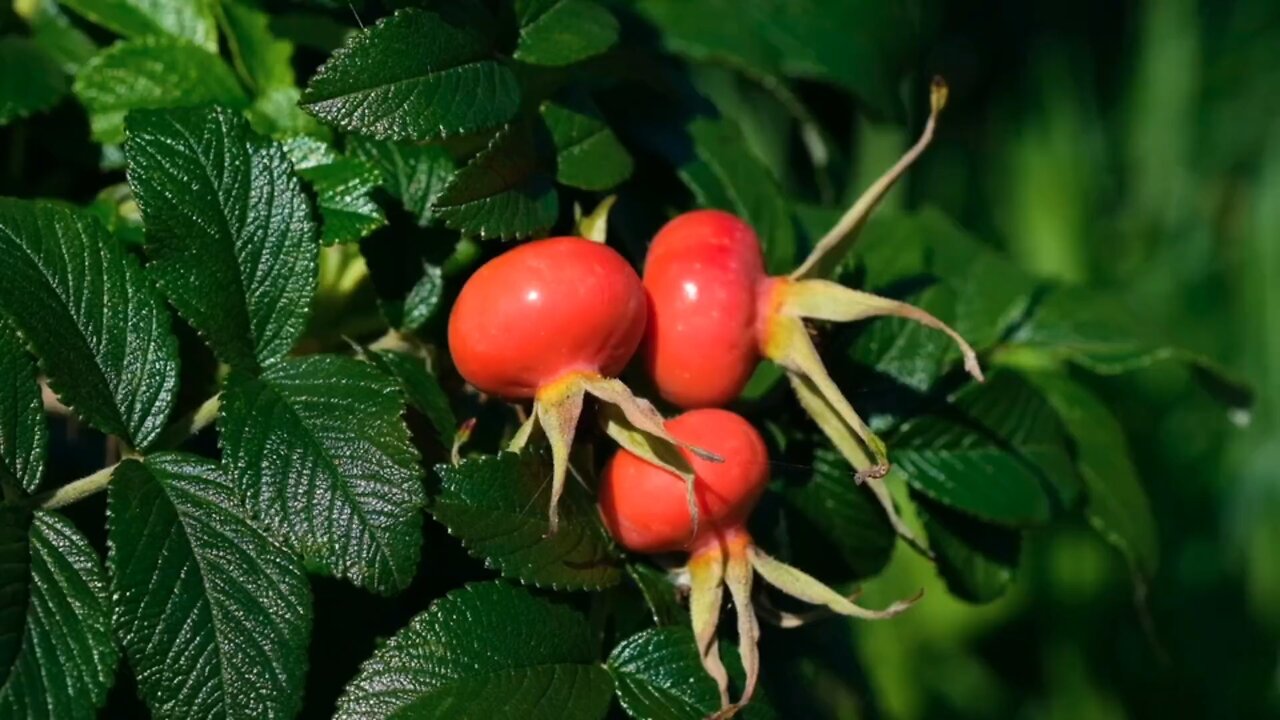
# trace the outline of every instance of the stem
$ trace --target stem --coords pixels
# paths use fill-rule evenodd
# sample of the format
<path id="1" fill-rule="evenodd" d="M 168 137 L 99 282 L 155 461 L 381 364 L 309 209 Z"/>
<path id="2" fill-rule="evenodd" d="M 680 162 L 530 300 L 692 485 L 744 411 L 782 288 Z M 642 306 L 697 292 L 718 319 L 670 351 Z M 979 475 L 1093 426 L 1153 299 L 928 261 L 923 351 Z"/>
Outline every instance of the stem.
<path id="1" fill-rule="evenodd" d="M 106 489 L 119 462 L 116 462 L 85 477 L 73 481 L 46 493 L 30 498 L 29 503 L 42 509 L 51 510 L 71 504 Z M 221 403 L 219 394 L 208 399 L 193 412 L 167 427 L 160 435 L 155 444 L 159 448 L 175 446 L 209 426 L 217 419 Z M 123 454 L 125 459 L 142 457 L 127 449 Z"/>
<path id="2" fill-rule="evenodd" d="M 33 498 L 40 509 L 51 510 L 65 506 L 85 498 L 105 489 L 110 481 L 114 471 L 120 463 L 116 463 L 84 477 L 62 486 L 49 493 Z"/>

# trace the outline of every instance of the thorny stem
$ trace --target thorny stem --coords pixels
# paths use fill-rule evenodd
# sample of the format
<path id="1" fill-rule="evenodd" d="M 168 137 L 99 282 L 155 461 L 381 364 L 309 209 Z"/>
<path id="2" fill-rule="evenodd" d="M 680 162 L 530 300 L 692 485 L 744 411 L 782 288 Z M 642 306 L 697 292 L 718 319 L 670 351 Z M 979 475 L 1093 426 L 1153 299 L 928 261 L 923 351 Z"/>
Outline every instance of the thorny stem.
<path id="1" fill-rule="evenodd" d="M 45 510 L 57 509 L 76 502 L 106 489 L 119 462 L 117 462 L 41 495 L 30 498 L 30 504 Z M 196 410 L 167 427 L 160 435 L 156 443 L 156 447 L 171 447 L 196 434 L 213 423 L 217 419 L 221 403 L 220 395 L 214 395 L 199 406 Z M 142 457 L 126 450 L 124 459 Z"/>

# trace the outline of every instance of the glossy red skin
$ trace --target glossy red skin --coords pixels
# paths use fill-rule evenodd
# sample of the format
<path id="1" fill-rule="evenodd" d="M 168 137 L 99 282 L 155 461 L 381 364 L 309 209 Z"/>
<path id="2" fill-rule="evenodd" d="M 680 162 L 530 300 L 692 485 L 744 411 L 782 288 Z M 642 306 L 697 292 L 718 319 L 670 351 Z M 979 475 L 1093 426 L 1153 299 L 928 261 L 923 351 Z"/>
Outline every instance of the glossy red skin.
<path id="1" fill-rule="evenodd" d="M 767 284 L 760 242 L 754 230 L 739 218 L 719 210 L 699 210 L 682 214 L 665 225 L 656 235 L 648 251 L 642 280 L 649 297 L 649 313 L 644 354 L 646 365 L 662 397 L 681 408 L 723 407 L 739 395 L 760 360 L 759 332 L 761 296 Z"/>
<path id="2" fill-rule="evenodd" d="M 616 453 L 605 468 L 597 494 L 603 520 L 611 535 L 624 547 L 643 554 L 682 551 L 742 528 L 765 488 L 769 476 L 767 447 L 759 433 L 743 417 L 723 409 L 701 409 L 690 411 L 666 422 L 666 428 L 677 439 L 723 456 L 724 463 L 709 462 L 682 450 L 696 472 L 695 486 L 700 515 L 697 538 L 693 536 L 685 483 L 681 478 L 622 449 Z"/>
<path id="3" fill-rule="evenodd" d="M 533 398 L 539 388 L 573 371 L 592 372 L 611 377 L 620 373 L 635 352 L 643 336 L 646 319 L 646 298 L 638 275 L 619 253 L 602 244 L 576 237 L 556 237 L 520 245 L 483 265 L 469 278 L 456 301 L 449 320 L 448 341 L 452 358 L 462 377 L 481 391 L 509 399 Z"/>

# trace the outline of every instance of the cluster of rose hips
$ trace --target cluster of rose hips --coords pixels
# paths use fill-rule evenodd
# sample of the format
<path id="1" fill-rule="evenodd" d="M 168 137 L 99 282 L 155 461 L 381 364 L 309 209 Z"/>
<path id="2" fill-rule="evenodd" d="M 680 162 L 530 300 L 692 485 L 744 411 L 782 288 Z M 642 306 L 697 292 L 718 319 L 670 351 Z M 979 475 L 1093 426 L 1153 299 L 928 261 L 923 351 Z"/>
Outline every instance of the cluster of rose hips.
<path id="1" fill-rule="evenodd" d="M 508 251 L 479 268 L 463 287 L 450 317 L 448 342 L 457 371 L 479 391 L 510 400 L 533 399 L 533 410 L 510 444 L 518 451 L 539 428 L 551 447 L 553 462 L 550 523 L 554 533 L 557 503 L 564 487 L 573 435 L 587 394 L 598 400 L 605 431 L 623 447 L 610 459 L 599 481 L 598 504 L 606 528 L 621 545 L 639 554 L 686 552 L 691 619 L 703 665 L 719 685 L 725 718 L 750 700 L 757 680 L 759 626 L 751 598 L 754 575 L 787 594 L 843 615 L 873 619 L 893 616 L 914 602 L 914 598 L 879 611 L 865 609 L 804 573 L 765 554 L 753 544 L 745 525 L 769 478 L 769 455 L 759 432 L 740 415 L 718 408 L 737 398 L 762 357 L 783 367 L 803 406 L 873 490 L 899 533 L 910 539 L 881 480 L 888 465 L 884 446 L 866 426 L 826 373 L 804 320 L 852 321 L 880 315 L 906 316 L 950 334 L 963 350 L 967 370 L 981 380 L 975 353 L 954 331 L 917 307 L 848 288 L 818 277 L 836 265 L 872 209 L 930 141 L 936 117 L 945 101 L 945 86 L 935 80 L 929 121 L 918 143 L 855 204 L 795 273 L 778 277 L 766 276 L 759 239 L 749 224 L 728 213 L 702 209 L 678 216 L 659 231 L 648 250 L 642 280 L 622 256 L 602 243 L 574 236 L 535 241 Z M 727 675 L 718 653 L 716 630 L 726 587 L 737 609 L 739 643 L 747 681 L 739 701 L 729 702 Z M 668 421 L 616 378 L 642 345 L 645 365 L 663 399 L 688 411 Z M 773 611 L 780 624 L 795 624 L 800 619 Z"/>

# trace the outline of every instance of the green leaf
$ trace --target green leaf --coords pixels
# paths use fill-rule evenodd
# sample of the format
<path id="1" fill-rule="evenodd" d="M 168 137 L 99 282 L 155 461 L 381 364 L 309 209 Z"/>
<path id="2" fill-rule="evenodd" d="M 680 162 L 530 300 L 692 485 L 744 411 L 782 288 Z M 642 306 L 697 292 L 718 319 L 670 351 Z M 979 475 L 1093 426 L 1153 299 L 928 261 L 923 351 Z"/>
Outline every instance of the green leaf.
<path id="1" fill-rule="evenodd" d="M 794 217 L 777 181 L 761 161 L 750 152 L 739 129 L 728 121 L 697 118 L 687 126 L 694 145 L 692 154 L 682 154 L 677 160 L 682 163 L 677 169 L 680 178 L 693 192 L 699 206 L 722 209 L 737 214 L 755 229 L 764 250 L 767 269 L 774 274 L 790 271 L 794 264 L 797 242 Z"/>
<path id="2" fill-rule="evenodd" d="M 529 128 L 522 124 L 505 129 L 493 138 L 489 146 L 474 157 L 467 165 L 456 172 L 434 203 L 434 211 L 450 228 L 485 238 L 506 238 L 530 236 L 546 230 L 556 221 L 559 208 L 558 199 L 535 138 Z"/>
<path id="3" fill-rule="evenodd" d="M 534 65 L 561 66 L 572 64 L 604 52 L 616 43 L 619 33 L 618 23 L 608 10 L 591 0 L 516 0 L 515 7 L 519 28 L 519 38 L 514 55 L 517 60 Z"/>
<path id="4" fill-rule="evenodd" d="M 668 49 L 696 61 L 718 64 L 733 68 L 766 85 L 784 76 L 830 82 L 854 93 L 883 113 L 899 114 L 898 87 L 920 42 L 915 29 L 921 27 L 917 3 L 821 3 L 816 0 L 705 0 L 696 4 L 678 0 L 643 0 L 637 4 L 641 13 L 657 26 Z"/>
<path id="5" fill-rule="evenodd" d="M 18 488 L 28 493 L 34 492 L 40 483 L 45 465 L 45 453 L 48 442 L 48 427 L 45 420 L 41 390 L 37 382 L 36 366 L 18 332 L 4 317 L 0 315 L 0 490 L 4 491 L 7 500 L 10 488 Z"/>
<path id="6" fill-rule="evenodd" d="M 2 37 L 0 41 L 0 126 L 48 109 L 54 106 L 67 91 L 67 79 L 57 60 L 33 40 L 16 37 Z"/>
<path id="7" fill-rule="evenodd" d="M 432 513 L 474 556 L 484 559 L 487 565 L 510 577 L 535 586 L 562 589 L 598 589 L 615 585 L 621 580 L 622 559 L 601 526 L 592 498 L 571 482 L 560 503 L 560 523 L 557 533 L 549 534 L 548 513 L 551 469 L 537 453 L 507 454 L 470 458 L 457 465 L 440 464 L 436 469 L 443 481 L 440 495 L 432 502 Z"/>
<path id="8" fill-rule="evenodd" d="M 88 216 L 50 203 L 0 199 L 0 267 L 4 267 L 4 282 L 0 283 L 0 306 L 34 350 L 52 389 L 66 405 L 99 430 L 121 437 L 134 447 L 143 448 L 159 434 L 173 404 L 178 372 L 177 346 L 168 315 L 136 260 L 110 238 L 100 223 Z"/>
<path id="9" fill-rule="evenodd" d="M 25 19 L 31 31 L 32 39 L 55 60 L 65 73 L 74 75 L 98 50 L 97 44 L 79 28 L 75 26 L 54 0 L 36 0 L 25 5 L 15 2 L 15 11 Z"/>
<path id="10" fill-rule="evenodd" d="M 815 563 L 834 562 L 840 567 L 839 578 L 844 581 L 866 578 L 876 574 L 887 565 L 896 541 L 896 536 L 883 511 L 869 490 L 856 484 L 854 471 L 837 452 L 819 449 L 814 455 L 812 476 L 802 483 L 786 482 L 780 486 L 780 493 L 788 510 L 787 527 L 796 543 L 800 537 L 811 536 L 824 555 L 815 558 Z M 821 577 L 825 575 L 818 566 L 809 566 L 808 570 Z"/>
<path id="11" fill-rule="evenodd" d="M 200 332 L 220 359 L 236 368 L 254 369 L 280 357 L 292 348 L 303 328 L 317 277 L 318 251 L 310 208 L 285 154 L 277 144 L 254 135 L 239 115 L 221 108 L 139 112 L 130 115 L 125 150 L 129 180 L 144 218 L 151 273 L 185 319 Z"/>
<path id="12" fill-rule="evenodd" d="M 0 508 L 0 718 L 57 718 L 61 720 L 91 720 L 105 700 L 119 658 L 111 636 L 105 573 L 91 545 L 69 520 L 53 513 L 38 511 L 34 517 L 18 509 Z"/>
<path id="13" fill-rule="evenodd" d="M 916 492 L 912 494 L 929 540 L 929 546 L 935 555 L 938 571 L 952 594 L 969 602 L 978 603 L 991 602 L 1004 594 L 1013 582 L 1019 559 L 1021 532 L 989 524 L 930 500 Z"/>
<path id="14" fill-rule="evenodd" d="M 908 300 L 948 323 L 980 352 L 996 344 L 1025 312 L 1034 290 L 1034 282 L 1007 259 L 976 241 L 945 215 L 933 209 L 910 215 L 881 214 L 873 217 L 858 240 L 854 257 L 865 274 L 862 284 L 871 291 Z M 905 385 L 924 392 L 962 357 L 953 342 L 943 334 L 908 319 L 885 318 L 869 323 L 859 337 L 853 357 Z"/>
<path id="15" fill-rule="evenodd" d="M 1086 517 L 1099 534 L 1121 552 L 1136 573 L 1148 578 L 1154 575 L 1160 557 L 1156 523 L 1148 498 L 1131 460 L 1123 428 L 1101 399 L 1084 387 L 1059 373 L 1033 372 L 1025 374 L 1056 411 L 1075 444 L 1076 463 L 1084 485 L 1086 499 L 1084 510 Z"/>
<path id="16" fill-rule="evenodd" d="M 911 486 L 938 502 L 985 520 L 1019 528 L 1047 521 L 1055 504 L 1068 507 L 1076 498 L 1078 478 L 1066 450 L 1065 436 L 1053 409 L 1027 383 L 1011 372 L 995 372 L 984 385 L 968 384 L 933 413 L 909 420 L 887 438 L 891 461 L 907 474 Z"/>
<path id="17" fill-rule="evenodd" d="M 418 10 L 403 10 L 350 37 L 315 74 L 301 97 L 304 108 L 322 120 L 342 129 L 382 139 L 423 140 L 493 128 L 512 118 L 519 107 L 520 92 L 516 77 L 509 68 L 495 60 L 490 39 L 477 29 L 458 24 L 437 13 Z"/>
<path id="18" fill-rule="evenodd" d="M 604 717 L 612 698 L 612 682 L 596 657 L 596 644 L 586 620 L 577 612 L 538 598 L 521 589 L 499 582 L 472 584 L 447 594 L 395 635 L 367 661 L 339 701 L 335 720 L 374 720 L 391 717 L 424 720 L 590 720 Z"/>
<path id="19" fill-rule="evenodd" d="M 59 2 L 92 22 L 126 37 L 135 38 L 157 35 L 188 41 L 210 52 L 216 52 L 218 44 L 217 30 L 211 7 L 212 3 L 207 0 L 59 0 Z"/>
<path id="20" fill-rule="evenodd" d="M 348 152 L 377 167 L 381 174 L 383 187 L 401 202 L 406 210 L 415 216 L 420 226 L 428 225 L 434 216 L 430 207 L 456 171 L 456 163 L 445 149 L 437 145 L 424 145 L 378 140 L 356 136 L 349 139 Z"/>
<path id="21" fill-rule="evenodd" d="M 259 378 L 234 371 L 227 381 L 219 425 L 225 462 L 234 482 L 256 520 L 302 553 L 310 569 L 345 579 L 378 592 L 389 593 L 405 588 L 416 571 L 421 542 L 422 509 L 426 499 L 419 459 L 401 417 L 403 402 L 399 388 L 391 379 L 366 363 L 331 355 L 316 355 L 275 364 Z"/>
<path id="22" fill-rule="evenodd" d="M 632 562 L 627 564 L 627 574 L 640 591 L 652 615 L 654 623 L 660 627 L 674 625 L 689 626 L 689 614 L 680 601 L 679 593 L 668 574 L 646 563 Z"/>
<path id="23" fill-rule="evenodd" d="M 88 62 L 76 77 L 73 90 L 89 112 L 94 139 L 104 143 L 121 143 L 124 139 L 124 117 L 131 110 L 182 107 L 218 103 L 238 110 L 246 107 L 249 101 L 230 68 L 217 56 L 185 41 L 153 37 L 139 40 L 119 42 L 104 50 Z"/>
<path id="24" fill-rule="evenodd" d="M 235 68 L 246 81 L 248 86 L 257 94 L 283 88 L 292 88 L 296 82 L 291 62 L 293 51 L 293 43 L 277 38 L 269 28 L 270 16 L 253 5 L 237 0 L 219 0 L 215 3 L 218 13 L 218 20 L 223 29 Z"/>
<path id="25" fill-rule="evenodd" d="M 590 101 L 583 100 L 569 103 L 544 102 L 541 107 L 541 115 L 549 130 L 556 149 L 557 181 L 565 185 L 591 191 L 602 191 L 615 187 L 629 177 L 633 169 L 633 159 Z"/>
<path id="26" fill-rule="evenodd" d="M 1019 327 L 1011 341 L 1016 347 L 1032 349 L 1054 358 L 1069 361 L 1095 373 L 1111 375 L 1121 374 L 1145 368 L 1162 361 L 1184 362 L 1195 371 L 1195 376 L 1218 398 L 1231 407 L 1245 409 L 1253 403 L 1253 394 L 1249 386 L 1213 360 L 1194 352 L 1153 340 L 1148 331 L 1139 327 L 1135 318 L 1116 300 L 1098 292 L 1072 288 L 1054 288 L 1043 297 L 1028 322 Z"/>
<path id="27" fill-rule="evenodd" d="M 123 463 L 113 475 L 108 504 L 111 584 L 115 604 L 114 625 L 137 677 L 141 694 L 157 718 L 292 718 L 300 708 L 306 669 L 311 610 L 309 585 L 298 559 L 250 523 L 229 482 L 213 461 L 179 453 L 161 453 Z"/>
<path id="28" fill-rule="evenodd" d="M 371 195 L 382 179 L 379 170 L 362 160 L 341 155 L 325 142 L 312 137 L 298 136 L 285 141 L 284 147 L 298 175 L 313 186 L 322 219 L 321 243 L 327 245 L 357 241 L 386 224 L 386 217 Z"/>
<path id="29" fill-rule="evenodd" d="M 720 709 L 719 694 L 715 683 L 702 667 L 692 632 L 686 627 L 666 627 L 647 630 L 625 640 L 613 649 L 606 666 L 613 678 L 620 702 L 628 714 L 637 720 L 703 720 Z M 756 699 L 737 715 L 747 720 L 762 720 L 777 716 L 758 694 Z"/>
<path id="30" fill-rule="evenodd" d="M 403 390 L 410 404 L 425 416 L 436 431 L 442 444 L 447 447 L 452 443 L 458 424 L 447 395 L 429 368 L 425 359 L 403 352 L 388 350 L 370 351 L 368 356 L 375 365 L 395 378 Z"/>

